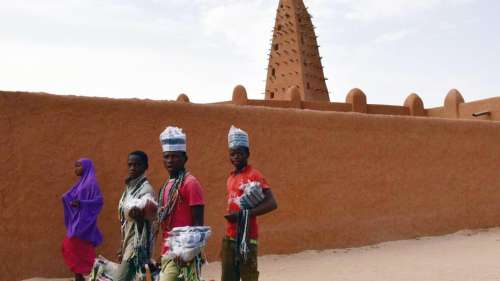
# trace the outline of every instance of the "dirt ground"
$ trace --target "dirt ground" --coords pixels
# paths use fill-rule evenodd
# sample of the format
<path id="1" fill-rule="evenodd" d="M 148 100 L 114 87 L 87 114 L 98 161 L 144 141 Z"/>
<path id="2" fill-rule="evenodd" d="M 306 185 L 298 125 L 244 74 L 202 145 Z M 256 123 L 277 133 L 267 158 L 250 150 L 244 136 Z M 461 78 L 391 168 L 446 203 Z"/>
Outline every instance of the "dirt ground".
<path id="1" fill-rule="evenodd" d="M 317 251 L 308 251 L 292 255 L 281 256 L 273 255 L 261 257 L 259 261 L 259 267 L 262 281 L 316 280 L 351 281 L 480 281 L 500 281 L 500 228 L 484 230 L 463 231 L 450 235 L 435 237 L 428 237 L 411 240 L 389 242 L 360 248 Z M 220 262 L 213 262 L 204 267 L 204 280 L 220 280 Z M 35 278 L 28 281 L 68 281 L 72 279 L 45 279 Z"/>

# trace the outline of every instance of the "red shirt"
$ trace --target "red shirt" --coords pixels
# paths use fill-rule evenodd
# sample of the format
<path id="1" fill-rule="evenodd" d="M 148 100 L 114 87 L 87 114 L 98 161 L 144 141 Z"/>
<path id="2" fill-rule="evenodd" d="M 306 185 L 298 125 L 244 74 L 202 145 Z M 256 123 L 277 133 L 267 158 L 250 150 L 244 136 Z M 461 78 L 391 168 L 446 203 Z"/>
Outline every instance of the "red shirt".
<path id="1" fill-rule="evenodd" d="M 198 180 L 193 175 L 187 174 L 179 190 L 179 195 L 175 209 L 171 215 L 171 219 L 164 220 L 161 224 L 163 238 L 163 242 L 168 237 L 168 233 L 173 227 L 193 226 L 193 221 L 191 207 L 194 206 L 204 205 L 203 189 Z M 164 208 L 168 200 L 168 193 L 174 182 L 174 180 L 170 180 L 167 184 L 163 193 L 163 206 Z M 164 242 L 162 249 L 162 256 L 168 249 Z"/>
<path id="2" fill-rule="evenodd" d="M 244 169 L 239 172 L 232 172 L 227 180 L 227 197 L 228 207 L 227 209 L 228 213 L 236 212 L 240 211 L 239 206 L 234 202 L 234 198 L 235 199 L 243 194 L 243 191 L 239 189 L 241 185 L 250 182 L 255 181 L 260 182 L 263 189 L 271 189 L 267 182 L 259 171 L 253 168 L 248 164 Z M 252 216 L 249 221 L 249 225 L 250 229 L 249 236 L 250 239 L 258 239 L 258 231 L 257 218 L 254 216 Z M 237 234 L 237 223 L 232 223 L 226 222 L 226 237 L 236 238 Z"/>

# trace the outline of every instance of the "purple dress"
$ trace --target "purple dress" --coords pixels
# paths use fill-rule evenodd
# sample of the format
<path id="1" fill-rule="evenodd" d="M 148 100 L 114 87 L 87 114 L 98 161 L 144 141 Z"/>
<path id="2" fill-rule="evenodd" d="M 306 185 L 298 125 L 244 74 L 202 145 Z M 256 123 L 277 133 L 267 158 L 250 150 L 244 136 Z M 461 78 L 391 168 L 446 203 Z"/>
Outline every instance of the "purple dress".
<path id="1" fill-rule="evenodd" d="M 67 231 L 62 247 L 62 251 L 65 262 L 73 272 L 86 274 L 90 272 L 95 256 L 95 252 L 94 248 L 102 243 L 102 235 L 97 226 L 97 218 L 103 206 L 103 199 L 95 174 L 95 170 L 92 161 L 89 159 L 83 158 L 77 161 L 82 164 L 83 172 L 78 182 L 67 192 L 63 195 L 62 200 L 64 211 L 64 221 Z M 78 199 L 80 203 L 79 207 L 72 207 L 71 202 Z"/>

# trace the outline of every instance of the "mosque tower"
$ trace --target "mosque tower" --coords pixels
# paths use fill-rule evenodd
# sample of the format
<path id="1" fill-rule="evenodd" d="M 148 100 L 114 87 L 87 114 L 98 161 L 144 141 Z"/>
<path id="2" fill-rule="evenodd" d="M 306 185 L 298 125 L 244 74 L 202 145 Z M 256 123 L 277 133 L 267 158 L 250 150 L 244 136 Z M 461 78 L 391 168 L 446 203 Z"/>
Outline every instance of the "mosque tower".
<path id="1" fill-rule="evenodd" d="M 265 95 L 265 100 L 279 100 L 288 99 L 287 90 L 291 87 L 296 86 L 301 94 L 301 99 L 305 101 L 329 101 L 328 89 L 327 88 L 315 33 L 311 18 L 302 0 L 280 0 L 273 33 L 272 44 L 270 53 Z"/>

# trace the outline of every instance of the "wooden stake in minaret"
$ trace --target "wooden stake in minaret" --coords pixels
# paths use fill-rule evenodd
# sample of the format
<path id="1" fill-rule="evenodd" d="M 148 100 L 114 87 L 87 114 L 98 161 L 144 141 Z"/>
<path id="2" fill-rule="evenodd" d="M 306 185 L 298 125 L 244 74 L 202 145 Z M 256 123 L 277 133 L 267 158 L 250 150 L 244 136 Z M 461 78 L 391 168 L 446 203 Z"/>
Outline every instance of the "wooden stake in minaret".
<path id="1" fill-rule="evenodd" d="M 287 94 L 287 89 L 293 86 L 298 87 L 302 100 L 309 101 L 329 101 L 329 97 L 327 88 L 315 33 L 311 18 L 302 0 L 280 0 L 274 29 L 271 49 L 269 57 L 269 62 L 266 86 L 265 99 L 278 100 L 288 99 Z"/>

